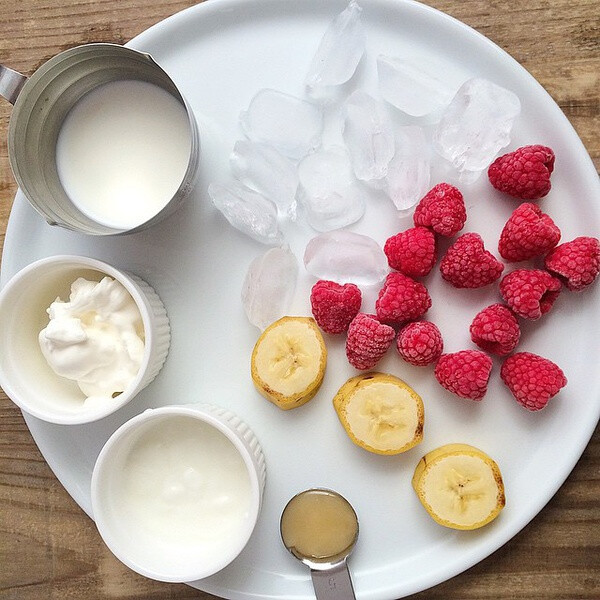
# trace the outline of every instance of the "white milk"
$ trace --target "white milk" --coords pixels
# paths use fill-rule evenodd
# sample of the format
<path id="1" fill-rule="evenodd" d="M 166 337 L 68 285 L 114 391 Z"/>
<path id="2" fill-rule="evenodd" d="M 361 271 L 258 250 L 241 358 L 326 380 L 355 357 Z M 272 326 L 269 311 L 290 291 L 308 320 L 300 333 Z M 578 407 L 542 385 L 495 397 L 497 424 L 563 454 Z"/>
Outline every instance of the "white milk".
<path id="1" fill-rule="evenodd" d="M 247 528 L 252 495 L 250 477 L 243 459 L 232 443 L 220 432 L 202 421 L 183 417 L 173 417 L 155 423 L 144 432 L 131 449 L 110 492 L 113 502 L 133 532 L 142 532 L 156 543 L 171 546 L 193 545 L 198 557 L 224 553 L 239 541 L 240 532 Z"/>
<path id="2" fill-rule="evenodd" d="M 131 228 L 148 220 L 163 208 L 177 190 L 187 169 L 191 146 L 191 136 L 187 114 L 182 104 L 162 88 L 146 82 L 123 79 L 102 85 L 82 97 L 69 112 L 59 133 L 56 149 L 56 158 L 59 177 L 64 188 L 73 203 L 84 213 L 99 223 L 116 228 Z"/>

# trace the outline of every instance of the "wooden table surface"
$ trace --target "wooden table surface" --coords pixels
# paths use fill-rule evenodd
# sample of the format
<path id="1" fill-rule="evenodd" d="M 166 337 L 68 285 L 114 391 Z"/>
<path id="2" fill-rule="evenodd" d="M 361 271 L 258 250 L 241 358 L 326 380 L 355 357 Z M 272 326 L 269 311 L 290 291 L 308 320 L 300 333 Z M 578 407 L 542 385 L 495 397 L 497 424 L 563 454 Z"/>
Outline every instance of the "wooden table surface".
<path id="1" fill-rule="evenodd" d="M 17 408 L 0 392 L 0 598 L 13 600 L 190 599 L 205 599 L 213 597 L 184 585 L 161 584 L 136 575 L 114 558 L 101 541 L 94 525 L 64 490 L 42 458 Z M 598 428 L 572 474 L 543 511 L 521 533 L 488 558 L 461 575 L 414 596 L 413 600 L 446 599 L 499 600 L 518 599 L 600 599 L 600 432 Z M 596 166 L 600 169 L 600 2 L 596 0 L 531 0 L 519 3 L 512 0 L 428 0 L 428 4 L 458 18 L 492 39 L 526 67 L 555 99 L 577 130 Z M 154 23 L 196 2 L 187 0 L 23 0 L 0 0 L 0 62 L 29 75 L 49 57 L 71 46 L 96 41 L 123 43 Z M 7 158 L 6 135 L 11 109 L 9 103 L 0 100 L 0 246 L 2 242 L 16 187 Z"/>

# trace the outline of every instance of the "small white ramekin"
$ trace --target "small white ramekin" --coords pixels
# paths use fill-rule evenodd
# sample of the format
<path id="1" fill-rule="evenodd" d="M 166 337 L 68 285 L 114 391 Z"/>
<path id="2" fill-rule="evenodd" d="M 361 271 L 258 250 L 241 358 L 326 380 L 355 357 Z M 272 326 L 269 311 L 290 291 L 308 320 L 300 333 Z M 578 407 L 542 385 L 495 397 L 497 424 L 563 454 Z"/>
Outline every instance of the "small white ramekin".
<path id="1" fill-rule="evenodd" d="M 38 260 L 19 271 L 4 287 L 0 293 L 0 385 L 11 400 L 26 412 L 45 421 L 60 424 L 81 424 L 98 420 L 114 412 L 126 404 L 144 388 L 153 381 L 165 361 L 170 346 L 170 325 L 164 305 L 154 290 L 140 278 L 98 260 L 81 256 L 60 255 Z M 142 364 L 138 373 L 129 388 L 103 405 L 94 401 L 90 407 L 84 403 L 85 397 L 75 382 L 56 375 L 46 361 L 39 346 L 38 335 L 48 322 L 47 308 L 59 297 L 64 300 L 68 299 L 72 282 L 79 277 L 100 281 L 104 276 L 112 277 L 123 285 L 132 297 L 141 313 L 145 337 L 145 346 Z"/>
<path id="2" fill-rule="evenodd" d="M 149 409 L 129 420 L 113 433 L 100 452 L 92 474 L 91 493 L 93 517 L 99 532 L 107 546 L 120 561 L 139 574 L 156 580 L 168 582 L 189 582 L 205 578 L 223 569 L 237 557 L 246 545 L 254 529 L 261 510 L 266 474 L 265 461 L 259 442 L 250 428 L 238 417 L 226 409 L 204 404 L 188 404 Z M 147 449 L 148 438 L 171 420 L 171 424 L 181 428 L 180 422 L 172 420 L 181 418 L 198 420 L 224 435 L 238 452 L 248 472 L 250 484 L 248 509 L 237 532 L 219 533 L 219 540 L 226 541 L 227 548 L 211 551 L 207 557 L 206 540 L 196 539 L 178 542 L 171 539 L 167 541 L 160 535 L 136 525 L 135 511 L 139 508 L 123 500 L 120 494 L 125 480 L 129 481 L 127 461 L 138 444 Z M 152 482 L 150 493 L 159 495 L 161 491 L 160 479 L 157 474 L 157 482 Z M 153 478 L 152 470 L 145 464 L 144 477 Z M 173 451 L 161 445 L 160 456 Z"/>

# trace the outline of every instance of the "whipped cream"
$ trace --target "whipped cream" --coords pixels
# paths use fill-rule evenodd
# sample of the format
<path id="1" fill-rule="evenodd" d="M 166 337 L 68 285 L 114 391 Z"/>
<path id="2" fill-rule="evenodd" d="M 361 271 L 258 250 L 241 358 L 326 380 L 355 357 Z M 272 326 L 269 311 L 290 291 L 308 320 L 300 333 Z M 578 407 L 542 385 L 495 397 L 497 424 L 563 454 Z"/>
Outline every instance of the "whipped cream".
<path id="1" fill-rule="evenodd" d="M 56 299 L 47 310 L 50 320 L 47 326 L 39 333 L 39 344 L 46 361 L 57 375 L 75 381 L 87 398 L 85 402 L 106 401 L 126 390 L 138 374 L 144 354 L 144 332 L 141 314 L 134 300 L 122 284 L 109 277 L 105 277 L 99 282 L 78 278 L 72 283 L 69 301 Z"/>

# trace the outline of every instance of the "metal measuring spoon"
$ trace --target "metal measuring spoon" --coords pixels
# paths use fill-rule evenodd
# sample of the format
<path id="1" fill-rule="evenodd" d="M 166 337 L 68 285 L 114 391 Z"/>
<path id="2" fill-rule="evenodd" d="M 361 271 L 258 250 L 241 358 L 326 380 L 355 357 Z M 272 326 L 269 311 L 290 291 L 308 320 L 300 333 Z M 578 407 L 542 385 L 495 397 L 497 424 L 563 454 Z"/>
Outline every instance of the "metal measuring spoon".
<path id="1" fill-rule="evenodd" d="M 357 515 L 348 501 L 335 491 L 322 488 L 313 488 L 297 494 L 288 503 L 281 514 L 280 527 L 281 535 L 284 545 L 293 555 L 310 568 L 311 576 L 317 600 L 347 600 L 356 598 L 347 564 L 347 559 L 356 544 L 359 528 Z"/>

